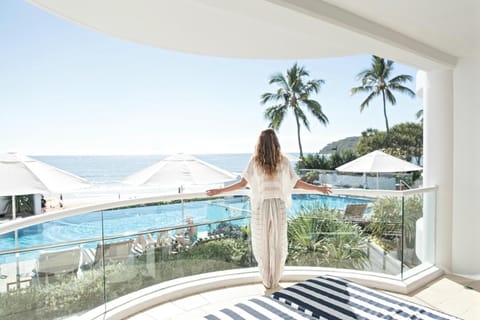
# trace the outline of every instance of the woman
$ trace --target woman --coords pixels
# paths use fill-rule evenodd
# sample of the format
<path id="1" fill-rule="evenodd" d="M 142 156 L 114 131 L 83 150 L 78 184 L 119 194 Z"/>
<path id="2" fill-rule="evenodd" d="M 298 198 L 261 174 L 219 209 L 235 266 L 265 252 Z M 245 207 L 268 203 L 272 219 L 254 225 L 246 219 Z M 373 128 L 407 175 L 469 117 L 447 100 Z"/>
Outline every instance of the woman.
<path id="1" fill-rule="evenodd" d="M 212 189 L 207 191 L 207 195 L 211 196 L 245 187 L 248 183 L 251 188 L 251 204 L 252 208 L 251 227 L 253 253 L 257 261 L 263 284 L 268 291 L 279 287 L 279 283 L 288 252 L 287 231 L 286 208 L 291 206 L 291 193 L 293 188 L 298 188 L 317 191 L 327 194 L 331 192 L 330 187 L 313 185 L 300 180 L 294 171 L 289 161 L 281 152 L 279 141 L 273 129 L 266 129 L 261 132 L 257 142 L 254 154 L 247 167 L 240 181 L 224 188 Z"/>

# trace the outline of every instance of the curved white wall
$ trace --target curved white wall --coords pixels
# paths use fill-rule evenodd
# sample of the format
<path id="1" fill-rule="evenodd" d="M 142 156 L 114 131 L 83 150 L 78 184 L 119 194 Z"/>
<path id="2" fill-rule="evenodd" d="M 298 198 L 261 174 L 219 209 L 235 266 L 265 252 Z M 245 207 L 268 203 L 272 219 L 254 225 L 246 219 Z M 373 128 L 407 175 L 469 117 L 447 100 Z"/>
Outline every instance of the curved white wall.
<path id="1" fill-rule="evenodd" d="M 480 54 L 459 59 L 458 64 L 453 71 L 441 70 L 417 73 L 417 93 L 423 96 L 424 110 L 424 184 L 438 186 L 436 234 L 436 264 L 446 271 L 469 276 L 480 277 L 480 204 L 478 200 L 480 188 L 480 147 L 479 143 L 480 129 Z"/>
<path id="2" fill-rule="evenodd" d="M 480 276 L 480 201 L 478 201 L 480 190 L 480 104 L 480 51 L 475 56 L 460 59 L 458 64 L 454 71 L 454 109 L 453 114 L 454 134 L 454 147 L 453 151 L 454 161 L 453 205 L 452 228 L 452 271 L 459 274 Z"/>
<path id="3" fill-rule="evenodd" d="M 437 265 L 447 271 L 451 271 L 452 225 L 453 162 L 453 77 L 451 69 L 441 71 L 430 71 L 426 73 L 421 72 L 417 73 L 417 93 L 423 96 L 424 122 L 424 184 L 438 186 L 437 201 L 435 260 Z"/>

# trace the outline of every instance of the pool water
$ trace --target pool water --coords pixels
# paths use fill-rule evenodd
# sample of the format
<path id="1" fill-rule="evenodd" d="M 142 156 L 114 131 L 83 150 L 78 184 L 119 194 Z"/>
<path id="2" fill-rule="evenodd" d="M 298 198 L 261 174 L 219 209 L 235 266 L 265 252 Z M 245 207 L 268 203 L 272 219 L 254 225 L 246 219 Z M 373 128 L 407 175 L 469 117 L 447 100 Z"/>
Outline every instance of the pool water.
<path id="1" fill-rule="evenodd" d="M 103 216 L 103 232 L 106 237 L 125 233 L 146 231 L 160 228 L 171 227 L 184 224 L 185 218 L 189 216 L 193 217 L 195 223 L 199 223 L 237 217 L 249 216 L 250 204 L 247 197 L 226 197 L 221 200 L 208 200 L 180 203 L 122 208 L 100 212 L 94 212 L 48 222 L 19 230 L 19 248 L 24 248 L 41 245 L 98 238 L 102 236 L 102 214 Z M 287 216 L 293 216 L 303 209 L 314 206 L 327 207 L 331 209 L 344 209 L 349 203 L 364 203 L 370 201 L 365 199 L 320 195 L 294 195 L 292 205 L 287 212 Z M 14 233 L 0 235 L 0 251 L 15 248 Z M 216 225 L 203 225 L 198 228 L 199 232 L 212 230 Z M 248 224 L 249 220 L 245 218 L 235 223 L 243 225 Z M 96 242 L 89 245 L 97 245 Z"/>

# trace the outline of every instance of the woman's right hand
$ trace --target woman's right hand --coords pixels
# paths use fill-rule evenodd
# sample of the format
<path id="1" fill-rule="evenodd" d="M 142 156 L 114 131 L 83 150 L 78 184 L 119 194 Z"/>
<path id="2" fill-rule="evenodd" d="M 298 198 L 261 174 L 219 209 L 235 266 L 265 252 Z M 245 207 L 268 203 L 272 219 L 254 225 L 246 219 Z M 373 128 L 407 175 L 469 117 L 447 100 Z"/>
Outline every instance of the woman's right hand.
<path id="1" fill-rule="evenodd" d="M 318 192 L 319 191 L 327 195 L 331 194 L 332 190 L 331 192 L 331 187 L 327 186 L 319 186 L 318 188 Z"/>

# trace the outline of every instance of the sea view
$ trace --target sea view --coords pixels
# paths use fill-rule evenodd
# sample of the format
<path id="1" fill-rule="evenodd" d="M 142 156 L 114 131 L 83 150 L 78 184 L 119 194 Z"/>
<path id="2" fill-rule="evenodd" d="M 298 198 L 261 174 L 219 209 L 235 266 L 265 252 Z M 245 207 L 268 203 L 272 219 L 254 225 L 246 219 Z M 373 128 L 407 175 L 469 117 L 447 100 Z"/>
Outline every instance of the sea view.
<path id="1" fill-rule="evenodd" d="M 128 176 L 153 164 L 167 157 L 169 155 L 129 155 L 97 156 L 81 155 L 79 156 L 32 156 L 32 158 L 39 160 L 56 167 L 84 178 L 94 185 L 101 186 L 115 185 Z M 239 153 L 237 154 L 200 154 L 194 156 L 204 161 L 228 171 L 240 174 L 245 168 L 251 156 L 249 153 Z"/>
<path id="2" fill-rule="evenodd" d="M 92 188 L 70 195 L 66 197 L 82 197 L 112 193 L 135 193 L 136 188 L 122 184 L 122 180 L 132 174 L 148 167 L 160 161 L 169 155 L 122 155 L 100 156 L 83 155 L 55 156 L 31 156 L 33 158 L 86 179 L 92 184 Z M 251 153 L 228 153 L 224 154 L 196 154 L 195 157 L 213 165 L 238 175 L 242 173 L 251 157 Z M 344 186 L 357 187 L 362 187 L 365 181 L 364 178 L 358 175 L 351 175 L 332 172 L 321 176 L 319 182 L 328 184 L 340 187 Z M 389 175 L 379 175 L 379 185 L 385 189 L 394 189 L 396 181 Z M 369 188 L 376 188 L 376 177 L 368 177 L 367 184 Z M 299 155 L 295 153 L 287 153 L 293 164 Z"/>

